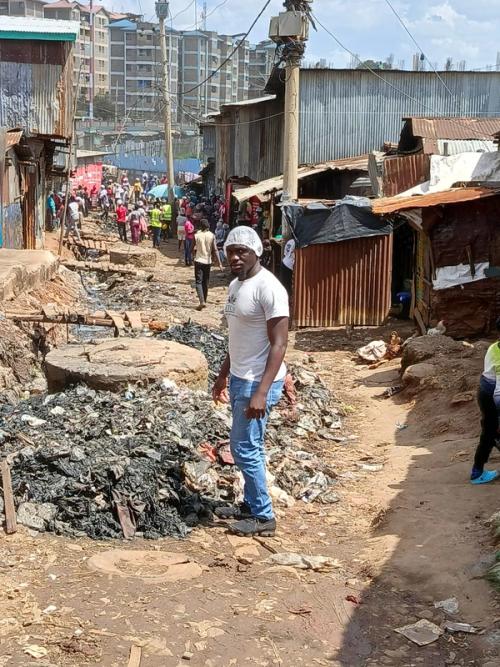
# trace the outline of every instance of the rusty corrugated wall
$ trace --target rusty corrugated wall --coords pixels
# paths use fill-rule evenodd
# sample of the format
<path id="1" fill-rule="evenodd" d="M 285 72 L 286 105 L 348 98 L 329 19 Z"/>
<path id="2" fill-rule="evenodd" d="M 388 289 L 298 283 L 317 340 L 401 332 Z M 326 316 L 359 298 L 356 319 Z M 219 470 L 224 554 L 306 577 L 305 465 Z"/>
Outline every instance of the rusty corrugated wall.
<path id="1" fill-rule="evenodd" d="M 430 156 L 422 153 L 412 155 L 392 157 L 386 157 L 383 162 L 383 196 L 390 197 L 395 196 L 430 179 Z"/>
<path id="2" fill-rule="evenodd" d="M 68 138 L 72 130 L 73 93 L 71 44 L 60 42 L 31 42 L 12 40 L 0 40 L 0 125 L 10 128 L 20 127 L 34 134 Z"/>
<path id="3" fill-rule="evenodd" d="M 297 250 L 294 274 L 294 324 L 299 327 L 322 327 L 346 325 L 381 325 L 388 316 L 391 305 L 392 248 L 392 234 L 381 236 L 355 239 L 331 244 L 316 244 Z"/>

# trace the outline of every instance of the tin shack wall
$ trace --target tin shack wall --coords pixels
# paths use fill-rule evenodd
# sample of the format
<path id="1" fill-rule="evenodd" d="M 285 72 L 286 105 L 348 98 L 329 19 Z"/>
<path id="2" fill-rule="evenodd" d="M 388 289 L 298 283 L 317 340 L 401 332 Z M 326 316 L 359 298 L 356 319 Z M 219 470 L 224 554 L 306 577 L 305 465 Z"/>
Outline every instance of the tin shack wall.
<path id="1" fill-rule="evenodd" d="M 301 69 L 300 77 L 300 163 L 311 163 L 353 156 L 380 149 L 384 141 L 399 142 L 403 117 L 429 115 L 453 117 L 500 117 L 500 72 L 441 72 L 441 77 L 453 94 L 448 92 L 434 72 L 422 72 L 387 70 L 380 72 L 381 80 L 367 70 L 313 69 Z"/>
<path id="2" fill-rule="evenodd" d="M 11 128 L 20 127 L 32 134 L 69 138 L 72 130 L 73 92 L 72 71 L 72 47 L 70 43 L 63 42 L 12 40 L 0 40 L 0 125 Z"/>
<path id="3" fill-rule="evenodd" d="M 0 179 L 2 190 L 0 213 L 0 248 L 23 249 L 23 219 L 21 189 L 21 179 L 17 159 L 13 149 L 11 149 L 5 153 L 5 160 L 0 160 L 0 167 L 3 162 L 3 173 Z"/>
<path id="4" fill-rule="evenodd" d="M 216 178 L 217 186 L 223 189 L 225 183 L 231 176 L 247 177 L 256 182 L 282 174 L 283 108 L 282 102 L 278 100 L 270 100 L 257 104 L 239 107 L 226 107 L 216 121 Z"/>
<path id="5" fill-rule="evenodd" d="M 348 325 L 381 325 L 387 317 L 391 306 L 392 234 L 381 236 L 349 240 L 337 243 L 312 245 L 296 251 L 296 260 L 294 274 L 294 324 L 300 327 L 322 327 Z"/>
<path id="6" fill-rule="evenodd" d="M 382 196 L 395 196 L 430 179 L 430 156 L 422 153 L 411 155 L 390 157 L 386 157 L 383 161 Z"/>
<path id="7" fill-rule="evenodd" d="M 424 269 L 429 287 L 427 301 L 429 318 L 427 324 L 434 325 L 441 320 L 445 321 L 448 334 L 455 337 L 475 336 L 488 333 L 495 328 L 495 320 L 500 314 L 500 278 L 487 278 L 471 283 L 440 290 L 433 289 L 432 284 L 435 268 L 488 261 L 491 267 L 500 267 L 500 239 L 497 231 L 500 206 L 500 197 L 490 197 L 484 199 L 448 206 L 423 209 L 422 216 L 423 224 L 429 234 L 429 262 Z"/>

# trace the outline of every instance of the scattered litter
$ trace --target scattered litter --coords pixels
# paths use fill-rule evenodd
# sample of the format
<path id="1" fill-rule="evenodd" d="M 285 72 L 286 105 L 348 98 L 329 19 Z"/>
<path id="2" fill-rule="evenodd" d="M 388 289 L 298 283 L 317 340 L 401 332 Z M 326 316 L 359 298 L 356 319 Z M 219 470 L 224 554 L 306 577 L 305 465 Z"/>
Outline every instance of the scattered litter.
<path id="1" fill-rule="evenodd" d="M 357 463 L 358 467 L 363 470 L 365 471 L 372 472 L 377 472 L 383 470 L 383 464 L 375 464 L 361 463 Z"/>
<path id="2" fill-rule="evenodd" d="M 453 633 L 465 633 L 474 634 L 478 632 L 478 629 L 473 626 L 469 624 L 460 622 L 446 621 L 444 625 L 444 629 L 448 632 Z"/>
<path id="3" fill-rule="evenodd" d="M 291 552 L 284 552 L 274 554 L 268 558 L 265 562 L 277 565 L 293 567 L 299 569 L 319 571 L 324 571 L 341 567 L 341 563 L 337 560 L 330 557 L 300 554 Z"/>
<path id="4" fill-rule="evenodd" d="M 366 345 L 360 348 L 356 351 L 359 357 L 363 360 L 371 363 L 383 359 L 387 352 L 387 347 L 386 343 L 382 339 L 377 341 L 373 341 Z"/>
<path id="5" fill-rule="evenodd" d="M 420 646 L 424 646 L 434 642 L 443 634 L 443 630 L 438 626 L 431 622 L 425 619 L 418 620 L 418 622 L 395 629 L 396 632 L 404 636 L 414 643 Z"/>
<path id="6" fill-rule="evenodd" d="M 188 626 L 196 632 L 202 638 L 213 638 L 218 636 L 222 636 L 225 632 L 222 628 L 223 622 L 216 619 L 208 619 L 203 621 L 197 622 L 188 622 Z"/>
<path id="7" fill-rule="evenodd" d="M 56 611 L 57 609 L 58 608 L 54 605 L 49 605 L 41 612 L 44 614 L 50 614 Z"/>
<path id="8" fill-rule="evenodd" d="M 60 406 L 56 406 L 50 410 L 50 414 L 54 416 L 60 416 L 64 415 L 66 411 Z"/>
<path id="9" fill-rule="evenodd" d="M 386 399 L 391 397 L 399 393 L 404 390 L 404 385 L 395 385 L 386 389 L 378 398 L 382 398 Z"/>
<path id="10" fill-rule="evenodd" d="M 361 604 L 361 600 L 357 597 L 353 595 L 347 595 L 345 599 L 347 601 L 357 605 Z"/>
<path id="11" fill-rule="evenodd" d="M 36 644 L 26 645 L 28 646 L 23 647 L 23 652 L 36 659 L 44 657 L 48 655 L 48 650 L 44 647 Z"/>
<path id="12" fill-rule="evenodd" d="M 456 597 L 452 597 L 441 601 L 434 602 L 434 607 L 438 609 L 443 609 L 446 613 L 451 614 L 456 614 L 459 610 L 459 603 Z"/>
<path id="13" fill-rule="evenodd" d="M 40 426 L 46 423 L 46 420 L 42 419 L 40 419 L 32 415 L 27 414 L 23 414 L 21 417 L 21 421 L 28 424 L 30 426 L 35 428 Z"/>
<path id="14" fill-rule="evenodd" d="M 289 613 L 296 615 L 304 616 L 308 615 L 312 613 L 312 608 L 308 607 L 299 607 L 301 608 L 293 609 L 288 609 Z"/>
<path id="15" fill-rule="evenodd" d="M 408 426 L 407 424 L 403 424 L 398 421 L 397 423 L 396 421 L 396 426 L 395 424 L 397 430 L 403 430 L 408 428 Z"/>

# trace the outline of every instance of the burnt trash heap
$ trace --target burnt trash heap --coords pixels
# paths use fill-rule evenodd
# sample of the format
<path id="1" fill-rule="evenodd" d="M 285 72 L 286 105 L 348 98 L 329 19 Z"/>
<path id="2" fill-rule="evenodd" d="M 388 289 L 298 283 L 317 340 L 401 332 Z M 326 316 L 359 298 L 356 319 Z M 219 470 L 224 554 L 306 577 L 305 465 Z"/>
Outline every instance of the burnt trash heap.
<path id="1" fill-rule="evenodd" d="M 131 387 L 121 394 L 94 390 L 82 385 L 54 394 L 35 396 L 16 405 L 0 407 L 0 442 L 3 456 L 11 466 L 13 494 L 19 522 L 32 529 L 76 537 L 85 535 L 97 539 L 139 536 L 152 539 L 164 536 L 184 537 L 194 525 L 211 519 L 215 506 L 241 499 L 242 479 L 232 460 L 228 445 L 231 417 L 229 408 L 214 405 L 209 393 L 181 388 L 167 379 L 147 387 Z M 271 417 L 266 438 L 270 488 L 277 504 L 291 506 L 297 499 L 330 503 L 337 501 L 335 474 L 315 452 L 328 441 L 346 441 L 336 400 L 316 375 L 301 367 L 291 368 L 295 383 L 288 380 L 286 394 Z M 172 326 L 163 336 L 194 347 L 205 353 L 213 372 L 217 371 L 227 348 L 226 336 L 195 324 Z"/>

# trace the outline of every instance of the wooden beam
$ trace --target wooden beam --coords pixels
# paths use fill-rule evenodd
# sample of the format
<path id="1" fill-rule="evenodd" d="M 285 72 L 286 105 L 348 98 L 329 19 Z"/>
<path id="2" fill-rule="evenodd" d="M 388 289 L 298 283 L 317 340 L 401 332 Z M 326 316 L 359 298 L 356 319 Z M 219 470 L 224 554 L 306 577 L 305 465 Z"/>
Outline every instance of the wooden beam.
<path id="1" fill-rule="evenodd" d="M 142 650 L 140 646 L 134 645 L 130 646 L 130 651 L 128 665 L 127 667 L 140 667 L 142 654 Z"/>
<path id="2" fill-rule="evenodd" d="M 10 534 L 17 532 L 17 520 L 12 488 L 11 475 L 10 468 L 6 460 L 3 460 L 1 464 L 1 470 L 3 491 L 6 532 Z"/>

